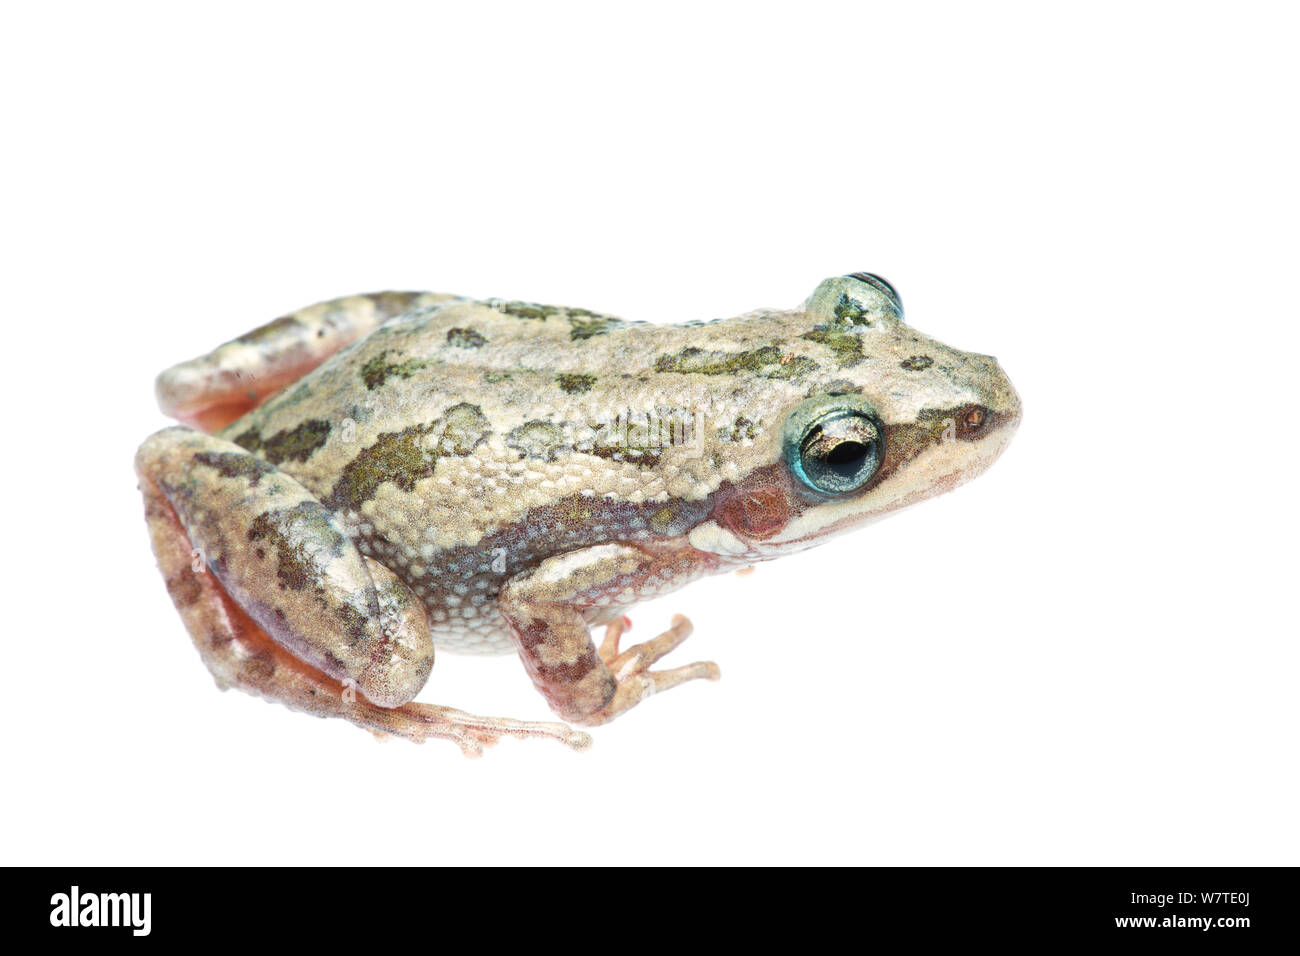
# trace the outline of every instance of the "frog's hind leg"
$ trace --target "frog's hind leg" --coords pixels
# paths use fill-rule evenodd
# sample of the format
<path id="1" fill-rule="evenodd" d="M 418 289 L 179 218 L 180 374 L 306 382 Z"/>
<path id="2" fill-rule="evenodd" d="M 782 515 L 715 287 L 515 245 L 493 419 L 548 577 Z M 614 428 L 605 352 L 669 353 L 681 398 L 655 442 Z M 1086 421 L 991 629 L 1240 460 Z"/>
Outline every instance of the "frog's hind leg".
<path id="1" fill-rule="evenodd" d="M 419 742 L 435 737 L 453 740 L 471 757 L 502 736 L 549 737 L 581 750 L 591 739 L 565 725 L 478 717 L 450 708 L 410 702 L 432 668 L 432 646 L 422 606 L 401 581 L 377 563 L 354 552 L 356 563 L 340 556 L 354 545 L 345 540 L 331 541 L 329 527 L 314 519 L 295 530 L 294 523 L 313 510 L 289 479 L 231 444 L 180 427 L 153 435 L 138 452 L 137 464 L 153 548 L 170 594 L 204 662 L 222 688 L 234 687 L 319 717 L 340 717 L 382 736 L 396 736 Z M 296 518 L 285 519 L 286 495 L 300 498 Z M 266 520 L 244 521 L 251 509 Z"/>
<path id="2" fill-rule="evenodd" d="M 280 389 L 305 374 L 388 319 L 405 312 L 454 298 L 450 295 L 422 292 L 384 292 L 351 296 L 318 303 L 273 320 L 197 358 L 174 366 L 161 373 L 156 382 L 156 395 L 164 413 L 202 431 L 215 431 L 243 415 Z"/>

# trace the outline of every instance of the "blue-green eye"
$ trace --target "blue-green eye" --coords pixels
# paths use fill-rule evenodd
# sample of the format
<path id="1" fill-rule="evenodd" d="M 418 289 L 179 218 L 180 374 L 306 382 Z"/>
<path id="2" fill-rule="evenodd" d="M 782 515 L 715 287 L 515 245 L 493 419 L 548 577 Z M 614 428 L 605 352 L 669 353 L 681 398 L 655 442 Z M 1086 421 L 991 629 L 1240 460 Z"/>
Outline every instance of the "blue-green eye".
<path id="1" fill-rule="evenodd" d="M 788 464 L 797 477 L 810 488 L 826 494 L 844 494 L 860 489 L 875 475 L 884 459 L 884 430 L 869 403 L 856 394 L 813 398 L 799 406 L 787 421 L 785 431 L 785 455 Z"/>
<path id="2" fill-rule="evenodd" d="M 871 273 L 861 272 L 849 274 L 847 277 L 866 283 L 881 292 L 890 300 L 897 310 L 901 317 L 904 313 L 901 297 L 892 284 L 882 277 Z"/>

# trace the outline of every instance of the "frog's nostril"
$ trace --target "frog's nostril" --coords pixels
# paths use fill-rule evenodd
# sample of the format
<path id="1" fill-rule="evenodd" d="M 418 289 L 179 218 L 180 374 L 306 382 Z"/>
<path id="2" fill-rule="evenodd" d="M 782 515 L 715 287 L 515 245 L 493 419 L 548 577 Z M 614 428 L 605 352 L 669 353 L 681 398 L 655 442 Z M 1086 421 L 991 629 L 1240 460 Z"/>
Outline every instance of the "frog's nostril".
<path id="1" fill-rule="evenodd" d="M 1003 375 L 1003 387 L 997 397 L 997 403 L 995 407 L 1000 427 L 1015 429 L 1019 425 L 1022 414 L 1021 402 L 1014 388 Z"/>
<path id="2" fill-rule="evenodd" d="M 1010 409 L 1008 415 L 1008 423 L 1010 427 L 1015 428 L 1020 424 L 1022 417 L 1022 406 L 1019 398 L 1013 390 L 1010 405 Z"/>
<path id="3" fill-rule="evenodd" d="M 1021 413 L 1020 399 L 1009 378 L 994 356 L 979 356 L 976 365 L 973 369 L 979 383 L 977 387 L 978 407 L 982 405 L 985 415 L 978 423 L 959 419 L 963 430 L 983 431 L 1013 429 L 1019 424 Z"/>

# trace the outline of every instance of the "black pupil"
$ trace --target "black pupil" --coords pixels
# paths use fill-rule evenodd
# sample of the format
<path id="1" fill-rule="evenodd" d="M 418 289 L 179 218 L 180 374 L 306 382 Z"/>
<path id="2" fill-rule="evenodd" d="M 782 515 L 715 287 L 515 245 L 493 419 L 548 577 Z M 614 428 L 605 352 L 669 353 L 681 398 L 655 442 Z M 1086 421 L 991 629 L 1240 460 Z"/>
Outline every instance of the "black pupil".
<path id="1" fill-rule="evenodd" d="M 870 445 L 858 441 L 846 440 L 833 447 L 826 456 L 824 461 L 827 468 L 839 476 L 846 479 L 852 479 L 856 477 L 870 453 Z"/>

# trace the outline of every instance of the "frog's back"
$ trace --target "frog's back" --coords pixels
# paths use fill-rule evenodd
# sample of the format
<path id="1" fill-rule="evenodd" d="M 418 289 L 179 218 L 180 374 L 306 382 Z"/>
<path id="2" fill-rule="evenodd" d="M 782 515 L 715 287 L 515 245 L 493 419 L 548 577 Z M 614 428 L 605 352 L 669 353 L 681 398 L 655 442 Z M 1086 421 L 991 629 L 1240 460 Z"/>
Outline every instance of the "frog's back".
<path id="1" fill-rule="evenodd" d="M 439 504 L 465 494 L 487 502 L 507 522 L 540 498 L 576 493 L 636 503 L 680 499 L 698 501 L 770 456 L 772 436 L 754 410 L 799 397 L 842 374 L 843 354 L 812 332 L 808 319 L 799 312 L 756 312 L 730 319 L 673 325 L 631 322 L 583 310 L 496 300 L 474 301 L 461 298 L 395 318 L 224 430 L 224 435 L 290 473 L 336 511 L 358 513 L 379 494 L 397 491 Z"/>
<path id="2" fill-rule="evenodd" d="M 336 360 L 363 375 L 368 387 L 375 387 L 397 368 L 402 374 L 428 381 L 452 373 L 453 368 L 478 368 L 503 372 L 530 370 L 556 373 L 581 372 L 600 377 L 666 374 L 673 376 L 692 373 L 740 378 L 806 351 L 817 352 L 820 346 L 807 341 L 801 346 L 797 336 L 815 328 L 800 312 L 758 310 L 732 318 L 669 324 L 625 320 L 587 310 L 490 299 L 481 301 L 458 299 L 394 318 Z M 786 378 L 819 364 L 807 358 L 785 373 L 774 374 L 771 368 L 757 377 Z"/>

